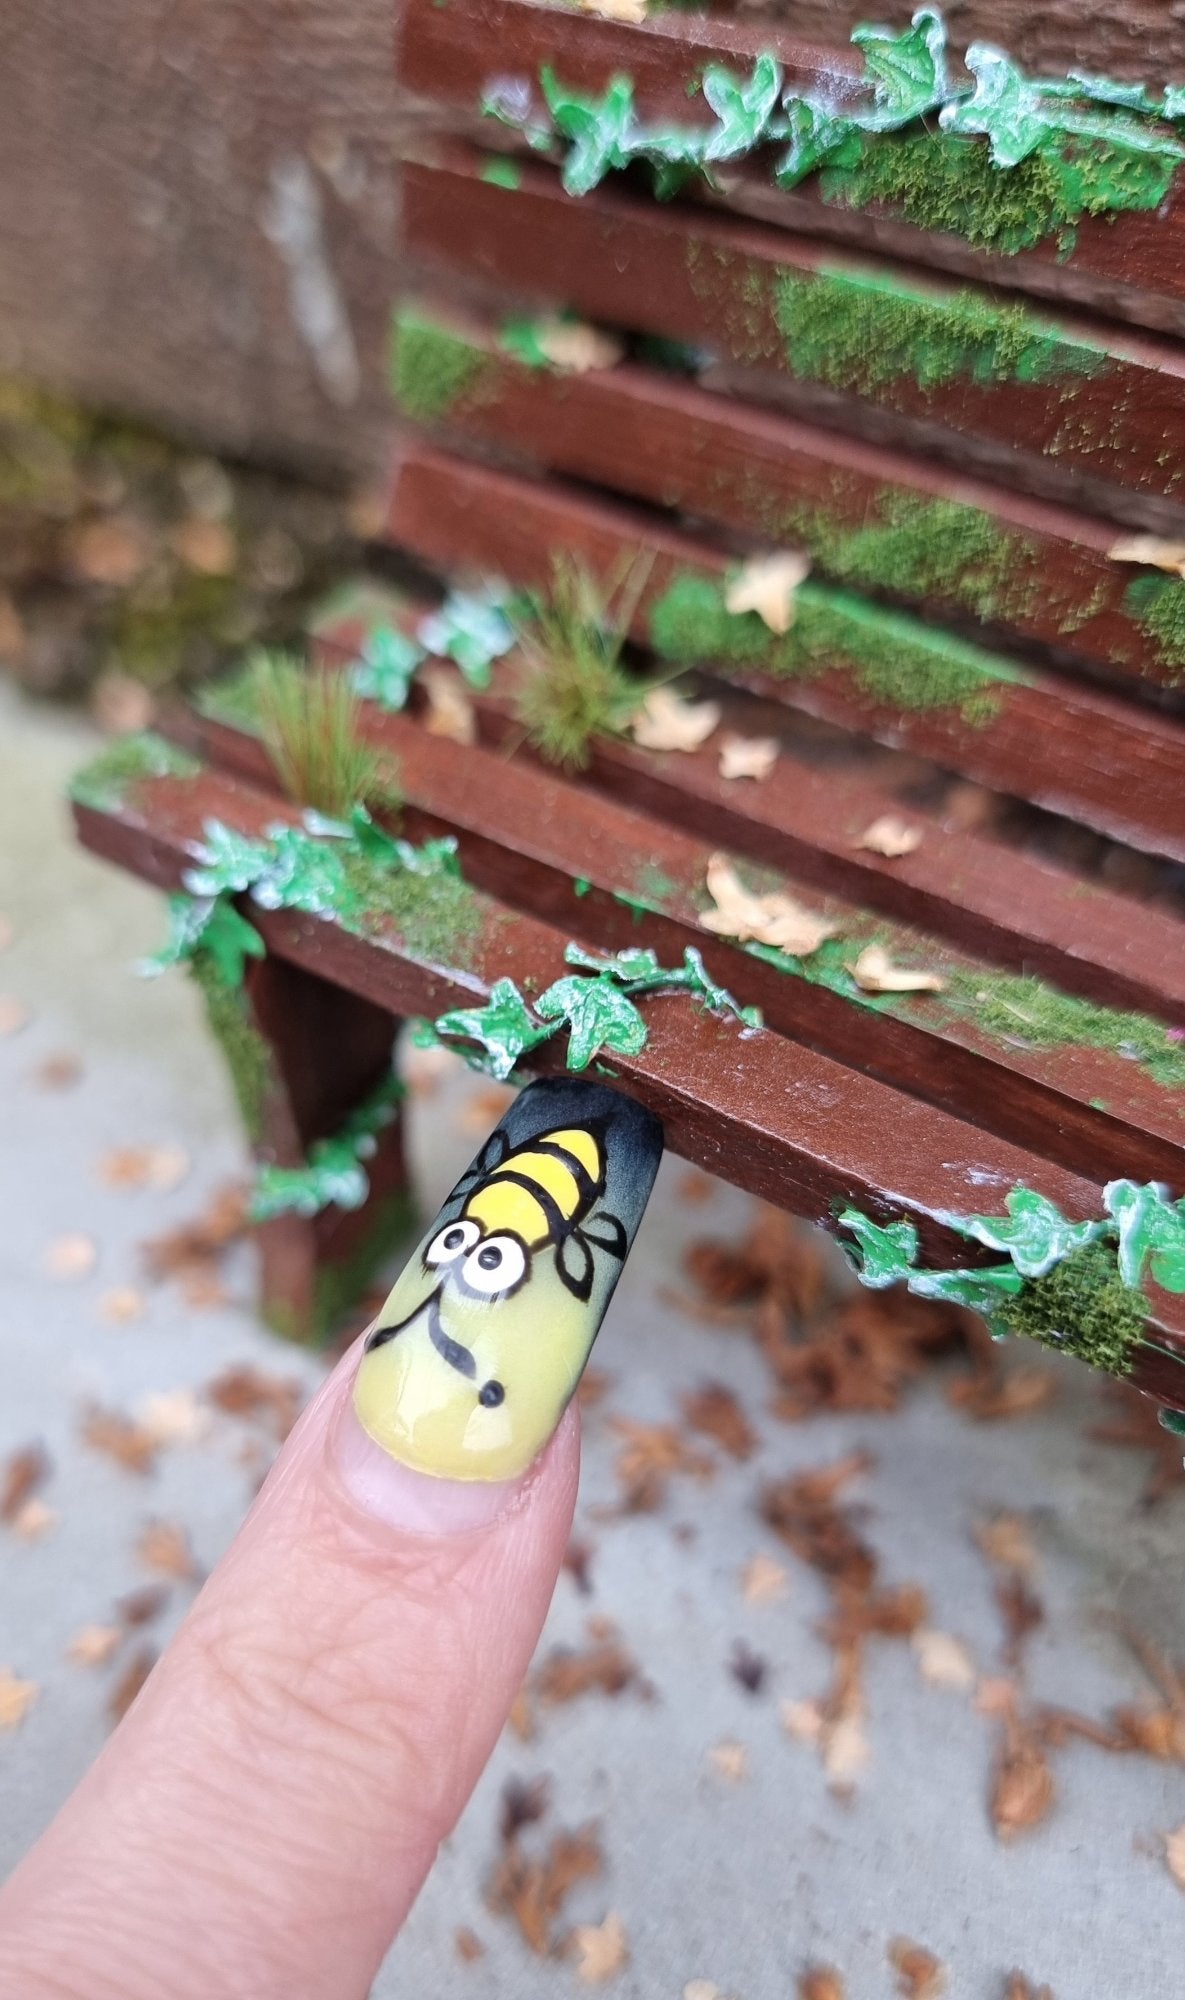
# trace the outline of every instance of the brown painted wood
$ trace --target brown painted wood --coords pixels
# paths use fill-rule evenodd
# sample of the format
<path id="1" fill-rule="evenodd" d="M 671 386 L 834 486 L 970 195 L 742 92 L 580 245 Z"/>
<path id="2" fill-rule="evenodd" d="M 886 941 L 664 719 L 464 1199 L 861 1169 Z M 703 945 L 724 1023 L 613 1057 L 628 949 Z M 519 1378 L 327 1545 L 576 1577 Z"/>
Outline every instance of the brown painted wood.
<path id="1" fill-rule="evenodd" d="M 745 367 L 737 384 L 760 396 L 756 367 L 796 379 L 775 305 L 779 282 L 814 279 L 819 274 L 905 289 L 921 302 L 980 301 L 999 307 L 1000 299 L 984 289 L 953 291 L 909 266 L 855 260 L 807 238 L 715 215 L 692 204 L 658 204 L 607 184 L 578 201 L 565 195 L 554 172 L 526 161 L 514 192 L 482 180 L 483 155 L 454 145 L 404 165 L 403 244 L 430 268 L 480 275 L 534 299 L 567 306 L 606 323 L 691 342 Z M 1043 455 L 1039 484 L 1073 499 L 1073 475 L 1084 473 L 1141 495 L 1181 502 L 1185 440 L 1185 354 L 1174 344 L 1126 333 L 1099 321 L 1051 318 L 1028 307 L 1034 326 L 1059 336 L 1064 365 L 1042 380 L 975 383 L 966 373 L 925 387 L 905 374 L 829 403 L 828 421 L 839 421 L 847 404 L 891 413 L 903 444 L 912 441 L 909 420 L 925 420 L 927 445 L 945 432 L 948 456 L 958 451 L 957 439 L 989 456 L 993 476 L 1012 483 L 1034 484 L 1033 458 Z M 1094 374 L 1075 373 L 1075 362 L 1094 349 L 1105 357 Z M 801 380 L 802 392 L 820 393 L 820 383 Z"/>
<path id="2" fill-rule="evenodd" d="M 776 782 L 739 784 L 720 778 L 715 738 L 695 753 L 653 753 L 620 736 L 597 738 L 581 782 L 702 838 L 799 875 L 818 889 L 863 903 L 1017 972 L 1036 972 L 1069 990 L 1114 1006 L 1139 1008 L 1174 1024 L 1185 1019 L 1185 925 L 1165 910 L 1108 890 L 1012 846 L 944 824 L 894 792 L 844 770 L 814 766 L 795 751 L 794 722 L 782 705 L 704 678 L 701 689 L 721 706 L 723 731 L 781 738 Z M 330 605 L 312 628 L 317 656 L 340 663 L 355 659 L 374 622 L 412 627 L 425 608 L 402 595 L 366 588 Z M 914 853 L 891 860 L 858 846 L 864 831 L 886 813 L 902 813 L 925 834 Z M 496 680 L 492 692 L 474 699 L 485 741 L 526 758 L 519 728 Z"/>
<path id="3" fill-rule="evenodd" d="M 641 1056 L 613 1060 L 615 1080 L 661 1116 L 670 1148 L 736 1184 L 819 1222 L 829 1223 L 838 1203 L 854 1202 L 880 1216 L 907 1214 L 918 1225 L 928 1259 L 954 1266 L 968 1261 L 967 1246 L 937 1219 L 954 1204 L 975 1212 L 994 1192 L 1022 1181 L 1046 1193 L 1074 1218 L 1099 1212 L 1100 1188 L 767 1030 L 746 1035 L 672 995 L 648 1003 L 649 1043 Z M 445 969 L 417 959 L 389 926 L 366 938 L 346 932 L 333 920 L 250 908 L 270 952 L 401 1017 L 481 999 L 496 977 L 545 981 L 561 970 L 563 934 L 482 897 L 486 921 L 468 968 Z M 275 798 L 209 770 L 194 780 L 146 780 L 135 786 L 115 813 L 75 805 L 77 830 L 85 846 L 161 886 L 175 888 L 194 857 L 205 819 L 215 816 L 252 835 L 279 817 Z M 1185 1325 L 1155 1328 L 1156 1346 L 1139 1350 L 1132 1378 L 1137 1385 L 1174 1403 L 1185 1402 Z M 550 1043 L 534 1054 L 532 1068 L 555 1069 L 563 1056 Z"/>
<path id="4" fill-rule="evenodd" d="M 1182 787 L 1185 727 L 1102 692 L 1035 670 L 1026 684 L 999 684 L 997 713 L 983 724 L 967 725 L 957 709 L 894 711 L 876 705 L 839 669 L 813 680 L 778 680 L 732 667 L 728 677 L 792 706 L 899 748 L 913 749 L 945 767 L 1079 821 L 1129 845 L 1178 860 L 1185 860 L 1185 803 Z M 443 570 L 485 570 L 517 583 L 546 584 L 553 550 L 571 550 L 605 577 L 642 549 L 655 558 L 637 620 L 638 637 L 644 636 L 646 611 L 676 574 L 692 571 L 718 578 L 728 568 L 724 555 L 701 539 L 675 533 L 652 515 L 590 497 L 556 482 L 540 485 L 412 442 L 397 467 L 388 519 L 389 539 Z"/>
<path id="5" fill-rule="evenodd" d="M 783 60 L 790 80 L 806 85 L 853 72 L 853 49 L 810 45 L 788 39 L 772 24 L 739 23 L 735 18 L 664 13 L 639 25 L 610 22 L 540 5 L 534 0 L 453 0 L 442 10 L 430 0 L 408 0 L 397 51 L 397 70 L 405 89 L 448 109 L 459 129 L 482 130 L 476 116 L 483 92 L 496 77 L 537 78 L 541 63 L 550 62 L 566 85 L 602 92 L 616 73 L 634 77 L 640 113 L 690 123 L 697 113 L 687 91 L 698 79 L 706 56 L 748 69 L 755 54 L 766 48 Z M 823 202 L 812 185 L 782 194 L 762 167 L 719 172 L 724 200 L 759 206 L 762 216 L 790 229 L 872 245 L 896 256 L 977 277 L 985 282 L 1076 302 L 1153 327 L 1185 332 L 1185 196 L 1180 173 L 1166 203 L 1155 213 L 1129 212 L 1082 222 L 1069 257 L 1054 236 L 1033 250 L 1008 257 L 977 252 L 960 239 L 920 230 L 874 210 L 858 215 Z"/>
<path id="6" fill-rule="evenodd" d="M 533 368 L 501 348 L 495 329 L 438 312 L 436 319 L 470 347 L 478 373 L 447 411 L 446 428 L 563 474 L 742 532 L 757 547 L 788 543 L 809 549 L 817 576 L 843 583 L 843 541 L 891 521 L 894 502 L 962 510 L 935 516 L 930 538 L 936 545 L 954 520 L 972 551 L 941 574 L 936 547 L 921 589 L 911 588 L 907 558 L 897 560 L 902 584 L 875 593 L 938 618 L 973 625 L 978 602 L 991 598 L 975 636 L 990 644 L 1034 642 L 1071 669 L 1080 662 L 1121 688 L 1177 690 L 1185 677 L 1125 609 L 1125 592 L 1141 569 L 1109 560 L 1116 529 L 1041 502 L 1017 498 L 918 461 L 859 444 L 712 394 L 663 371 L 627 363 L 577 376 Z M 985 537 L 1000 576 L 987 583 L 974 536 Z"/>
<path id="7" fill-rule="evenodd" d="M 703 929 L 698 919 L 711 845 L 526 764 L 431 736 L 413 720 L 367 708 L 366 737 L 395 758 L 405 801 L 403 826 L 411 839 L 455 831 L 467 880 L 514 907 L 615 950 L 643 938 L 666 963 L 678 964 L 687 945 L 699 948 L 714 978 L 763 1011 L 768 1026 L 1077 1171 L 1084 1159 L 1108 1161 L 1108 1178 L 1163 1179 L 1185 1188 L 1185 1093 L 1166 1089 L 1119 1055 L 1088 1049 L 1027 1050 L 991 1039 L 966 1021 L 946 1020 L 940 999 L 908 1003 L 902 1017 L 876 1011 L 783 971 Z M 994 968 L 951 951 L 941 939 L 881 923 L 866 910 L 820 895 L 796 877 L 778 876 L 768 882 L 835 920 L 852 938 L 880 933 L 893 959 L 989 978 Z M 257 785 L 275 787 L 272 767 L 260 740 L 235 727 L 202 719 L 190 738 L 209 760 Z"/>

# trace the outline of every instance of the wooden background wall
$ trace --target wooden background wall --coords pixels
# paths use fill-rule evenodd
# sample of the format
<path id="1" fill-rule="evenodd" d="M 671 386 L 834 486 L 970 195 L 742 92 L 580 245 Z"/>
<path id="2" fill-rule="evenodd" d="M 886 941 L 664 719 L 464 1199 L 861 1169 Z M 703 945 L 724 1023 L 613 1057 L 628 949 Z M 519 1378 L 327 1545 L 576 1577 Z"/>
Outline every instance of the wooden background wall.
<path id="1" fill-rule="evenodd" d="M 392 0 L 0 0 L 0 370 L 26 372 L 87 402 L 148 417 L 219 449 L 335 476 L 356 477 L 381 463 L 389 425 L 382 373 L 387 305 L 394 281 Z M 1010 47 L 1028 63 L 1185 79 L 1185 0 L 953 0 L 947 11 L 955 43 L 983 34 Z M 906 21 L 909 0 L 774 0 L 771 9 L 811 39 L 842 39 L 858 18 Z"/>

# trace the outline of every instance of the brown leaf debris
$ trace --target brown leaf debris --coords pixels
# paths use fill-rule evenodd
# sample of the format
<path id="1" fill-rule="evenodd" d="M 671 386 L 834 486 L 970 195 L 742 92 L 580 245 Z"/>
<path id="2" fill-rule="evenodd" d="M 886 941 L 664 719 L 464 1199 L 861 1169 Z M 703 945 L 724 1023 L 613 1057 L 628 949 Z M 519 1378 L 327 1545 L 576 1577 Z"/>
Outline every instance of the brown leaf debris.
<path id="1" fill-rule="evenodd" d="M 233 1416 L 261 1420 L 273 1434 L 278 1443 L 282 1443 L 290 1433 L 303 1405 L 304 1391 L 299 1380 L 269 1374 L 248 1364 L 229 1367 L 207 1385 L 204 1393 L 207 1399 L 216 1409 Z"/>
<path id="2" fill-rule="evenodd" d="M 845 2000 L 845 1986 L 839 1974 L 834 1968 L 819 1966 L 806 1969 L 800 1976 L 798 1982 L 798 2000 Z"/>
<path id="3" fill-rule="evenodd" d="M 938 2000 L 946 1989 L 946 1971 L 943 1965 L 931 1952 L 907 1939 L 898 1937 L 891 1942 L 887 1951 L 888 1960 L 898 1975 L 897 1992 L 907 2000 Z"/>
<path id="4" fill-rule="evenodd" d="M 6 1524 L 12 1524 L 26 1503 L 48 1481 L 52 1468 L 48 1454 L 39 1442 L 15 1450 L 0 1466 L 0 1519 Z"/>
<path id="5" fill-rule="evenodd" d="M 742 1461 L 751 1457 L 757 1443 L 757 1438 L 734 1393 L 719 1383 L 708 1383 L 699 1389 L 682 1397 L 681 1403 L 684 1419 L 690 1428 L 712 1439 L 734 1458 Z"/>
<path id="6" fill-rule="evenodd" d="M 529 1856 L 516 1834 L 508 1840 L 487 1886 L 487 1903 L 494 1914 L 511 1916 L 528 1948 L 540 1957 L 559 1956 L 562 1948 L 555 1931 L 567 1897 L 580 1882 L 598 1877 L 603 1869 L 603 1856 L 594 1827 L 586 1826 L 573 1832 L 557 1831 L 540 1857 Z"/>
<path id="7" fill-rule="evenodd" d="M 553 1706 L 567 1703 L 595 1690 L 610 1696 L 618 1695 L 630 1687 L 643 1685 L 639 1668 L 612 1626 L 599 1625 L 592 1644 L 583 1649 L 555 1648 L 530 1678 L 531 1691 L 543 1706 Z"/>
<path id="8" fill-rule="evenodd" d="M 145 1476 L 154 1470 L 158 1448 L 157 1440 L 152 1432 L 122 1413 L 93 1406 L 86 1413 L 81 1428 L 82 1440 L 92 1448 L 103 1453 L 127 1470 Z"/>
<path id="9" fill-rule="evenodd" d="M 186 1529 L 176 1523 L 159 1520 L 147 1524 L 138 1540 L 136 1552 L 138 1560 L 144 1567 L 157 1571 L 167 1577 L 182 1581 L 199 1581 L 203 1574 L 195 1562 Z"/>
<path id="10" fill-rule="evenodd" d="M 1014 1970 L 1008 1976 L 1001 2000 L 1054 2000 L 1052 1989 L 1047 1985 L 1043 1984 L 1038 1988 L 1021 1972 Z"/>
<path id="11" fill-rule="evenodd" d="M 712 1460 L 688 1445 L 681 1426 L 670 1424 L 644 1424 L 625 1417 L 616 1416 L 610 1419 L 611 1427 L 623 1440 L 616 1462 L 616 1472 L 622 1491 L 618 1512 L 629 1514 L 656 1511 L 664 1502 L 671 1477 L 679 1473 L 703 1480 L 713 1477 L 717 1468 Z"/>
<path id="12" fill-rule="evenodd" d="M 601 1983 L 616 1976 L 629 1962 L 628 1940 L 622 1920 L 616 1912 L 610 1912 L 600 1925 L 577 1925 L 565 1944 L 565 1954 L 575 1959 L 578 1976 L 587 1983 Z"/>
<path id="13" fill-rule="evenodd" d="M 146 1645 L 137 1650 L 112 1690 L 108 1702 L 108 1713 L 112 1724 L 118 1723 L 128 1711 L 147 1680 L 159 1656 L 156 1648 Z"/>

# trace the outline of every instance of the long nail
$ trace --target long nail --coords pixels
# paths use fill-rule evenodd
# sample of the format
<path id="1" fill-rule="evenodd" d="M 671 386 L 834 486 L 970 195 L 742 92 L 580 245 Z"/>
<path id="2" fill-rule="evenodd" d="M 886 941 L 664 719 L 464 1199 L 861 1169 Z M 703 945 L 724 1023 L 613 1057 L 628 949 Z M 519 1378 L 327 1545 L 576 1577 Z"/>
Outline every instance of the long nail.
<path id="1" fill-rule="evenodd" d="M 440 1480 L 513 1482 L 529 1467 L 555 1430 L 578 1382 L 647 1203 L 662 1152 L 661 1125 L 643 1106 L 603 1086 L 574 1078 L 537 1080 L 522 1091 L 450 1195 L 397 1281 L 367 1342 L 355 1382 L 353 1408 L 368 1437 L 401 1465 Z"/>

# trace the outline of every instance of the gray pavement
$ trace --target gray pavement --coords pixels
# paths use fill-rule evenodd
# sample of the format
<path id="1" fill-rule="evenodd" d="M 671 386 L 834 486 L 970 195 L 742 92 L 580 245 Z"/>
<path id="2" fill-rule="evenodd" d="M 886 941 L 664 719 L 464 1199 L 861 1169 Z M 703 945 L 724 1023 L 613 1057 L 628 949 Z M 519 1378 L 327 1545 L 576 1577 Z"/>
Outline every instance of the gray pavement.
<path id="1" fill-rule="evenodd" d="M 1032 1641 L 1028 1682 L 1035 1697 L 1098 1715 L 1150 1693 L 1111 1613 L 1185 1660 L 1185 1507 L 1176 1495 L 1150 1513 L 1139 1506 L 1146 1461 L 1089 1440 L 1101 1393 L 1085 1372 L 1057 1364 L 1057 1399 L 1025 1420 L 977 1426 L 952 1412 L 935 1377 L 886 1418 L 823 1418 L 793 1427 L 766 1419 L 767 1371 L 750 1343 L 691 1322 L 663 1299 L 689 1236 L 740 1232 L 750 1207 L 727 1188 L 694 1208 L 676 1196 L 682 1166 L 670 1161 L 595 1356 L 612 1386 L 588 1418 L 579 1533 L 594 1546 L 589 1597 L 562 1576 L 543 1646 L 582 1641 L 589 1614 L 613 1618 L 656 1696 L 592 1694 L 543 1715 L 534 1742 L 506 1737 L 376 1986 L 377 1996 L 480 1993 L 492 2000 L 542 2000 L 584 1990 L 572 1965 L 531 1958 L 510 1923 L 485 1909 L 481 1887 L 496 1856 L 498 1799 L 506 1778 L 551 1774 L 554 1826 L 599 1822 L 607 1873 L 574 1893 L 565 1914 L 579 1924 L 619 1912 L 630 1944 L 629 1966 L 604 1989 L 623 2000 L 676 2000 L 697 1979 L 738 2000 L 792 2000 L 803 1964 L 828 1960 L 845 1975 L 847 2000 L 879 2000 L 897 1990 L 885 1947 L 904 1934 L 945 1961 L 954 2000 L 999 2000 L 1014 1965 L 1063 2000 L 1147 2000 L 1179 1991 L 1185 1896 L 1166 1870 L 1163 1835 L 1185 1821 L 1183 1768 L 1073 1743 L 1056 1757 L 1059 1800 L 1046 1822 L 1008 1847 L 995 1838 L 985 1807 L 996 1726 L 967 1693 L 927 1684 L 907 1644 L 874 1643 L 868 1675 L 870 1760 L 848 1800 L 830 1794 L 815 1751 L 781 1726 L 779 1705 L 823 1692 L 831 1658 L 815 1629 L 826 1603 L 818 1578 L 781 1548 L 754 1511 L 760 1481 L 867 1446 L 876 1462 L 862 1489 L 885 1581 L 922 1583 L 936 1628 L 960 1638 L 982 1676 L 999 1675 L 1000 1623 L 972 1525 L 1002 1507 L 1027 1515 L 1047 1619 Z M 0 962 L 0 992 L 28 1009 L 28 1024 L 0 1039 L 0 1455 L 41 1438 L 55 1467 L 42 1497 L 56 1517 L 39 1540 L 0 1533 L 0 1665 L 40 1686 L 25 1722 L 0 1736 L 0 1868 L 11 1865 L 46 1822 L 105 1738 L 107 1697 L 128 1656 L 89 1670 L 65 1658 L 70 1637 L 146 1578 L 134 1548 L 148 1519 L 184 1523 L 200 1564 L 212 1565 L 233 1534 L 252 1490 L 242 1424 L 221 1417 L 195 1442 L 162 1451 L 156 1475 L 141 1480 L 79 1442 L 79 1411 L 89 1401 L 135 1413 L 149 1396 L 202 1385 L 233 1361 L 314 1382 L 318 1364 L 273 1341 L 252 1318 L 248 1253 L 231 1258 L 228 1303 L 199 1309 L 144 1281 L 137 1245 L 194 1214 L 245 1162 L 228 1091 L 185 980 L 138 983 L 129 967 L 160 935 L 159 899 L 73 849 L 61 797 L 67 774 L 91 746 L 81 722 L 25 706 L 0 687 L 0 908 L 13 930 Z M 616 1497 L 611 1413 L 669 1422 L 685 1389 L 727 1378 L 762 1434 L 759 1455 L 703 1484 L 678 1480 L 663 1511 L 607 1523 L 595 1511 Z M 454 1075 L 412 1124 L 424 1201 L 441 1194 L 474 1146 L 460 1114 L 470 1080 Z M 180 1146 L 190 1171 L 170 1192 L 105 1187 L 96 1166 L 111 1147 Z M 739 1573 L 758 1551 L 785 1563 L 790 1582 L 783 1602 L 747 1602 Z M 97 1246 L 95 1270 L 72 1280 L 48 1273 L 48 1246 L 77 1233 Z M 770 1663 L 766 1687 L 750 1696 L 727 1669 L 740 1638 Z M 37 1067 L 64 1050 L 83 1064 L 73 1088 L 46 1090 Z M 722 1742 L 746 1747 L 747 1775 L 730 1781 L 710 1757 Z M 141 1292 L 141 1317 L 112 1324 L 111 1291 Z M 459 1924 L 477 1933 L 486 1955 L 462 1965 L 453 1942 Z M 159 1633 L 181 1614 L 188 1591 L 178 1585 Z"/>

